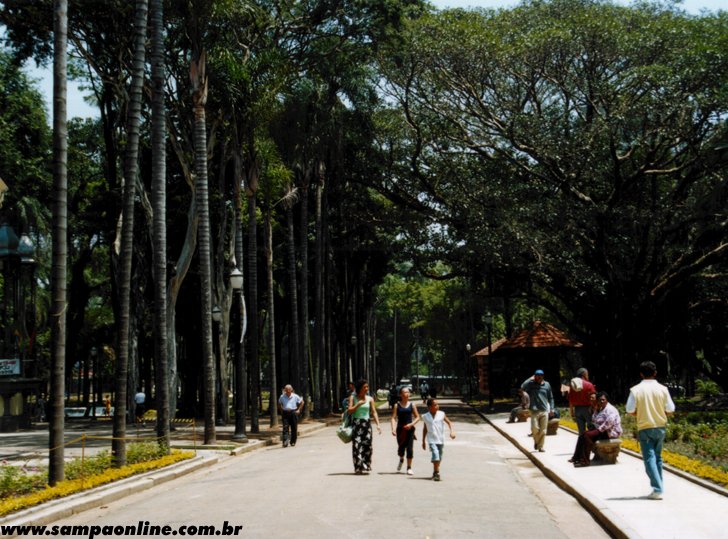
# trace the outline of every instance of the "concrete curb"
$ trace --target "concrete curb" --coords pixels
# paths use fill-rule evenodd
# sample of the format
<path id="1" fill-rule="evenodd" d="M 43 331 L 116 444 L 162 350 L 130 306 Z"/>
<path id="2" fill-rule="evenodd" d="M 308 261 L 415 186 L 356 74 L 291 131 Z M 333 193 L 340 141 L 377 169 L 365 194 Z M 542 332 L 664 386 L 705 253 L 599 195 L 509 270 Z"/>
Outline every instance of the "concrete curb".
<path id="1" fill-rule="evenodd" d="M 516 439 L 487 418 L 483 413 L 473 407 L 474 411 L 485 421 L 518 449 L 553 482 L 560 488 L 575 498 L 583 507 L 589 511 L 605 530 L 617 539 L 644 539 L 636 531 L 604 504 L 602 500 L 584 493 L 567 482 L 545 464 L 534 456 L 531 452 L 520 444 Z"/>

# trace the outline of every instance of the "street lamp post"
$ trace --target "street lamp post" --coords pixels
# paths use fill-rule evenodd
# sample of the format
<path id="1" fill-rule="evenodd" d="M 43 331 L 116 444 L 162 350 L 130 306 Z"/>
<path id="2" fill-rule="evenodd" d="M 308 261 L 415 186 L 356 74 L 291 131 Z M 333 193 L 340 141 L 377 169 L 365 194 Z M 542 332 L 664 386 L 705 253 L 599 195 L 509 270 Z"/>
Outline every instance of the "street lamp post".
<path id="1" fill-rule="evenodd" d="M 235 266 L 230 275 L 230 282 L 235 297 L 234 306 L 234 329 L 233 333 L 234 341 L 235 381 L 235 430 L 232 439 L 243 443 L 247 443 L 248 439 L 246 435 L 245 416 L 245 407 L 247 386 L 244 359 L 241 353 L 241 343 L 242 337 L 240 327 L 241 297 L 243 282 L 243 273 Z"/>
<path id="2" fill-rule="evenodd" d="M 493 411 L 493 391 L 492 368 L 492 327 L 493 319 L 492 315 L 489 311 L 484 314 L 484 319 L 487 330 L 488 354 L 487 368 L 488 386 L 489 411 Z"/>
<path id="3" fill-rule="evenodd" d="M 472 382 L 471 363 L 470 354 L 471 346 L 468 342 L 465 347 L 466 353 L 466 358 L 465 356 L 466 364 L 467 385 L 468 391 L 468 401 L 472 400 Z"/>

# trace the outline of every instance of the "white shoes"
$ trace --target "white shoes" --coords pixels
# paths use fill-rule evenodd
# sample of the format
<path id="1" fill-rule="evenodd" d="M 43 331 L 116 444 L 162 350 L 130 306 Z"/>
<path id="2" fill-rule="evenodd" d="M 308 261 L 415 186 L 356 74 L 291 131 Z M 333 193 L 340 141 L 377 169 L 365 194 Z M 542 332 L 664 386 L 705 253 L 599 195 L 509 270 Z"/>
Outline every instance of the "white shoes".
<path id="1" fill-rule="evenodd" d="M 654 491 L 645 497 L 648 499 L 653 500 L 662 500 L 663 498 L 663 494 L 658 492 Z"/>
<path id="2" fill-rule="evenodd" d="M 408 468 L 406 473 L 411 476 L 413 475 L 413 471 L 412 468 Z"/>

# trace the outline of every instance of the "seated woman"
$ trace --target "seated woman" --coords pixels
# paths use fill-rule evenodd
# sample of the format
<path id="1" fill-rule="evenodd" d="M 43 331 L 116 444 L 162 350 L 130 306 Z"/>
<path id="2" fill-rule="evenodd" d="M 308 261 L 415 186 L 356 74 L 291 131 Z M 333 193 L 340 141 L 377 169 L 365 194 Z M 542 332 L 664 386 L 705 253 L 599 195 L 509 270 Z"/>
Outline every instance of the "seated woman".
<path id="1" fill-rule="evenodd" d="M 618 410 L 608 402 L 608 395 L 604 391 L 596 393 L 597 407 L 592 417 L 592 423 L 594 428 L 585 431 L 578 439 L 574 454 L 571 460 L 575 467 L 582 467 L 590 465 L 590 455 L 594 445 L 599 440 L 617 438 L 622 435 L 621 419 Z"/>

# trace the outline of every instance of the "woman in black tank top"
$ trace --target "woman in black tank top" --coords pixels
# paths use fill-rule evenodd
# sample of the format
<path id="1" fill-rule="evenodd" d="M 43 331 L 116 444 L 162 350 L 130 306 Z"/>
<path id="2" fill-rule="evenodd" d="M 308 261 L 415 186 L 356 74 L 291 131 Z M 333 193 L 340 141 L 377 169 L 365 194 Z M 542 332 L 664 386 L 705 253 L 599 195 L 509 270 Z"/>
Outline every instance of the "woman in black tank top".
<path id="1" fill-rule="evenodd" d="M 399 462 L 396 471 L 400 471 L 404 462 L 405 452 L 407 460 L 407 475 L 413 475 L 412 465 L 413 453 L 413 443 L 415 436 L 415 424 L 420 420 L 416 405 L 409 400 L 410 392 L 409 388 L 403 387 L 400 392 L 400 401 L 395 404 L 391 420 L 392 434 L 397 438 Z"/>

